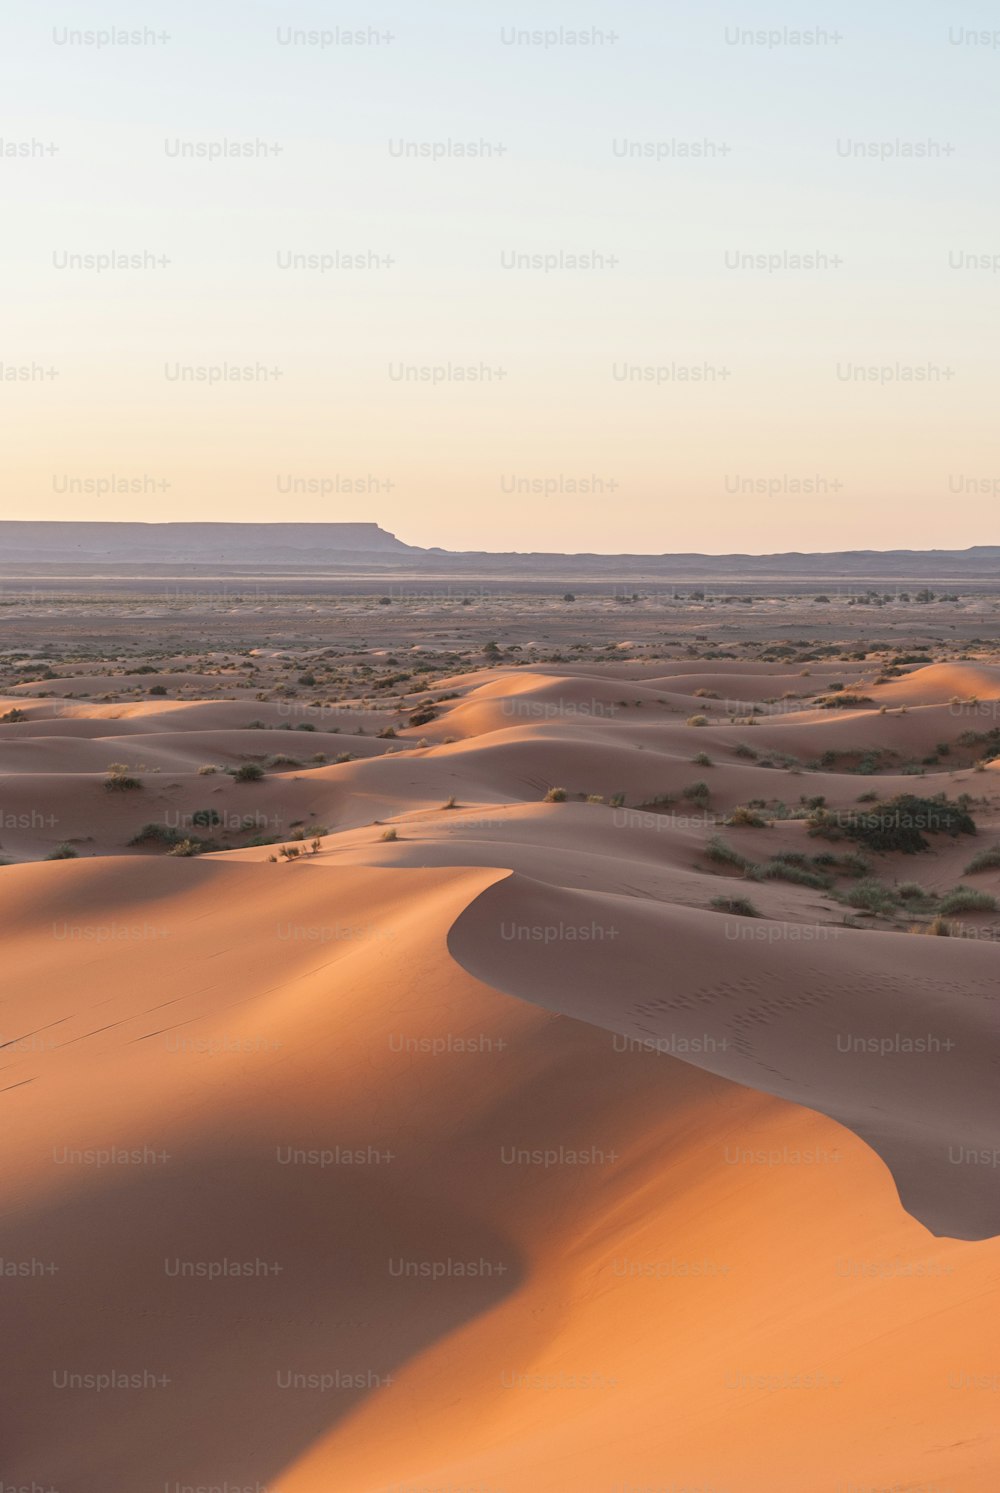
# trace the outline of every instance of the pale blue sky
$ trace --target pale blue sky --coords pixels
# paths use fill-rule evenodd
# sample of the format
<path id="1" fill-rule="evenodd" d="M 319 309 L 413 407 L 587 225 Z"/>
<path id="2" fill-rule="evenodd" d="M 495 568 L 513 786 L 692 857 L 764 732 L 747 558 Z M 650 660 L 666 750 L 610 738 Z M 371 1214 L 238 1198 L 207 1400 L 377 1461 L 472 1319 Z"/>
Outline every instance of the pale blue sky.
<path id="1" fill-rule="evenodd" d="M 1000 469 L 994 422 L 1000 241 L 996 176 L 1000 19 L 987 8 L 838 5 L 833 11 L 709 3 L 686 11 L 648 4 L 362 6 L 179 3 L 169 6 L 53 5 L 6 16 L 0 53 L 3 141 L 42 153 L 4 157 L 4 365 L 59 370 L 0 382 L 10 436 L 5 463 L 6 510 L 12 517 L 377 519 L 412 542 L 460 547 L 669 550 L 962 544 L 991 541 Z M 109 491 L 86 510 L 55 488 L 63 477 L 155 477 L 169 484 L 155 502 Z M 365 47 L 279 45 L 279 28 L 391 31 L 394 41 Z M 752 502 L 726 491 L 734 479 L 836 482 L 835 499 L 809 503 L 795 490 Z M 502 143 L 494 159 L 395 159 L 389 144 L 398 141 Z M 619 159 L 613 142 L 708 141 L 729 149 L 708 159 Z M 279 153 L 238 160 L 172 159 L 173 141 L 214 145 L 225 138 L 281 146 Z M 365 270 L 280 269 L 276 256 L 370 252 L 394 263 Z M 169 33 L 169 41 L 137 46 L 62 44 L 62 31 L 113 27 Z M 504 269 L 501 256 L 594 253 L 616 259 L 606 268 Z M 399 367 L 504 369 L 500 382 L 404 382 L 388 371 Z M 504 45 L 505 33 L 564 28 L 605 32 L 604 45 Z M 503 493 L 511 479 L 616 482 L 613 495 Z M 60 268 L 61 256 L 116 252 L 171 260 L 142 269 Z M 262 366 L 282 373 L 248 382 L 180 382 L 176 369 Z M 732 45 L 727 34 L 821 28 L 826 44 Z M 821 254 L 823 268 L 727 269 L 727 254 L 791 256 Z M 933 141 L 932 158 L 843 158 L 850 145 L 894 148 Z M 374 496 L 331 492 L 331 482 L 369 474 L 392 484 Z M 278 495 L 288 475 L 326 484 L 326 492 Z M 659 382 L 614 377 L 624 366 L 660 369 Z M 951 266 L 957 253 L 989 256 L 990 268 Z M 856 367 L 888 367 L 888 381 L 860 380 Z M 968 45 L 963 34 L 997 29 L 986 44 Z"/>

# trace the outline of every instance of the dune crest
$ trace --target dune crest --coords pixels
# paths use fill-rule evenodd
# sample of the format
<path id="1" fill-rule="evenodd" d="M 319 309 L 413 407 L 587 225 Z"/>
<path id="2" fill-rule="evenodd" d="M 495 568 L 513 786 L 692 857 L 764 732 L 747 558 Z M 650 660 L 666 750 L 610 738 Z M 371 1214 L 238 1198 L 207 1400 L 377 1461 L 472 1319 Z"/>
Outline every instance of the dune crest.
<path id="1" fill-rule="evenodd" d="M 984 1493 L 997 1462 L 995 1334 L 988 1309 L 998 1272 L 995 915 L 962 913 L 967 938 L 912 937 L 976 851 L 995 842 L 996 765 L 858 775 L 857 755 L 886 749 L 906 757 L 970 724 L 950 702 L 956 689 L 1000 699 L 1000 668 L 920 668 L 881 685 L 861 664 L 761 671 L 691 661 L 661 672 L 628 666 L 456 674 L 422 723 L 359 699 L 317 718 L 295 705 L 253 700 L 90 701 L 11 694 L 28 719 L 0 725 L 7 805 L 3 908 L 6 990 L 0 1013 L 0 1089 L 6 1110 L 2 1260 L 39 1265 L 2 1283 L 19 1361 L 3 1370 L 13 1429 L 0 1471 L 11 1485 L 40 1480 L 64 1493 L 155 1493 L 185 1485 L 263 1486 L 276 1493 L 438 1488 L 551 1493 L 697 1488 L 706 1493 L 792 1493 L 921 1486 Z M 937 835 L 926 854 L 873 856 L 870 872 L 891 888 L 919 876 L 927 896 L 871 915 L 845 898 L 866 878 L 838 863 L 858 846 L 811 835 L 805 798 L 849 816 L 864 791 L 973 794 L 978 837 Z M 209 842 L 189 858 L 136 835 L 147 821 Z M 834 676 L 871 703 L 837 711 L 815 703 Z M 101 1393 L 87 1379 L 108 1372 L 141 1377 L 140 1388 Z M 109 763 L 123 763 L 141 787 L 107 790 Z M 56 842 L 76 839 L 78 858 L 38 864 Z M 267 760 L 259 782 L 235 777 L 239 762 Z M 715 904 L 750 899 L 756 916 Z"/>

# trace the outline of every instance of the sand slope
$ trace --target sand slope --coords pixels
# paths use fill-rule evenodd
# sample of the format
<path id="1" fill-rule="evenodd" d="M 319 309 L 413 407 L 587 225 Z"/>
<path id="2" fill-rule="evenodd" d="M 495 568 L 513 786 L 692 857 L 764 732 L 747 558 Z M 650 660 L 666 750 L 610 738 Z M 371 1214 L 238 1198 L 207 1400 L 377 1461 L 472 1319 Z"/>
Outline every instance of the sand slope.
<path id="1" fill-rule="evenodd" d="M 999 1475 L 995 1299 L 999 1276 L 996 919 L 971 917 L 980 939 L 933 939 L 844 924 L 844 906 L 816 888 L 769 880 L 752 884 L 759 920 L 717 913 L 710 899 L 734 881 L 704 855 L 718 805 L 824 791 L 841 804 L 915 779 L 788 771 L 733 757 L 729 721 L 690 729 L 668 703 L 721 672 L 736 697 L 765 701 L 796 671 L 759 677 L 681 665 L 664 680 L 530 674 L 466 676 L 439 720 L 390 740 L 360 736 L 358 760 L 270 772 L 259 785 L 177 771 L 133 795 L 107 793 L 93 765 L 94 722 L 76 702 L 1 731 L 16 742 L 3 801 L 60 821 L 18 830 L 25 860 L 74 828 L 105 854 L 4 867 L 0 1095 L 4 1108 L 0 1282 L 11 1343 L 3 1368 L 7 1421 L 0 1479 L 75 1493 L 159 1493 L 176 1485 L 263 1486 L 277 1493 L 385 1493 L 389 1488 L 516 1493 L 710 1493 L 837 1493 L 892 1488 L 987 1493 Z M 184 859 L 124 848 L 133 818 L 205 801 L 326 825 L 319 851 L 286 863 L 267 845 Z M 195 755 L 222 732 L 238 760 L 248 736 L 279 752 L 290 739 L 215 718 L 207 702 L 119 718 L 144 723 L 141 750 Z M 920 778 L 975 789 L 980 836 L 881 864 L 878 874 L 953 885 L 972 851 L 995 841 L 996 768 Z M 750 856 L 817 847 L 796 820 L 727 833 Z M 713 782 L 709 809 L 642 810 L 665 781 L 677 793 L 698 775 Z M 572 773 L 574 791 L 626 791 L 627 805 L 539 802 Z M 832 711 L 772 729 L 825 732 Z M 600 716 L 608 692 L 652 701 Z M 34 769 L 25 730 L 61 765 Z M 96 1387 L 85 1376 L 136 1375 L 135 1387 Z"/>

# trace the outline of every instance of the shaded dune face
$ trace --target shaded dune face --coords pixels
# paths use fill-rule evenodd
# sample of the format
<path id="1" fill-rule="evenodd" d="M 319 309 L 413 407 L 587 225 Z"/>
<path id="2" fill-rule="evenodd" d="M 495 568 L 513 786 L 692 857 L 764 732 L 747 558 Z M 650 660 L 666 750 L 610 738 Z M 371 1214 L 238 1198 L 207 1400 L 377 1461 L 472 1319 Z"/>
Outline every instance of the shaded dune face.
<path id="1" fill-rule="evenodd" d="M 823 937 L 803 938 L 801 924 L 759 922 L 640 899 L 558 888 L 516 876 L 484 893 L 453 927 L 448 945 L 454 957 L 482 981 L 554 1010 L 574 1015 L 757 1089 L 818 1108 L 863 1136 L 891 1168 L 905 1207 L 935 1233 L 970 1240 L 1000 1234 L 1000 1196 L 983 1168 L 956 1162 L 963 1151 L 986 1153 L 996 1145 L 997 980 L 995 948 L 936 939 L 918 947 L 905 934 L 887 934 L 876 941 L 867 933 L 826 927 Z M 908 1061 L 890 1064 L 886 1055 L 900 1048 Z"/>
<path id="2" fill-rule="evenodd" d="M 903 760 L 970 726 L 948 703 L 955 694 L 1000 700 L 1000 668 L 936 664 L 875 686 L 853 664 L 827 675 L 885 704 L 827 712 L 809 695 L 777 709 L 763 702 L 822 685 L 775 666 L 765 675 L 703 663 L 630 679 L 627 669 L 461 675 L 454 698 L 421 727 L 348 705 L 355 761 L 269 770 L 259 784 L 197 778 L 197 763 L 286 748 L 290 734 L 246 729 L 248 706 L 238 701 L 147 702 L 140 708 L 12 697 L 30 720 L 0 728 L 5 805 L 30 821 L 4 831 L 0 1101 L 4 1109 L 0 1280 L 10 1343 L 1 1365 L 7 1423 L 0 1480 L 64 1493 L 173 1493 L 174 1486 L 263 1487 L 272 1493 L 848 1493 L 898 1488 L 981 1493 L 997 1485 L 995 1286 L 999 1277 L 996 920 L 989 912 L 964 920 L 977 938 L 913 937 L 903 916 L 848 927 L 849 908 L 825 887 L 734 877 L 705 854 L 720 832 L 750 860 L 852 847 L 809 838 L 803 819 L 725 827 L 719 820 L 749 798 L 853 808 L 862 790 L 914 791 L 913 776 L 767 766 L 734 752 L 742 742 L 806 761 L 885 742 Z M 268 814 L 326 827 L 317 852 L 271 863 L 277 847 L 240 846 L 187 860 L 126 846 L 139 824 L 170 809 Z M 958 882 L 974 852 L 996 842 L 996 773 L 928 769 L 919 792 L 976 793 L 978 836 L 876 860 L 884 881 Z M 106 793 L 103 769 L 141 754 L 162 767 L 135 795 Z M 740 917 L 711 906 L 718 894 L 747 894 L 762 916 Z M 34 864 L 53 844 L 79 833 L 79 860 Z M 729 719 L 755 703 L 765 712 L 751 731 Z M 267 701 L 251 712 L 273 726 L 286 720 Z M 375 720 L 393 719 L 396 742 L 376 739 Z M 710 785 L 707 804 L 683 796 L 694 781 Z M 975 877 L 975 885 L 1000 891 L 1000 872 Z"/>

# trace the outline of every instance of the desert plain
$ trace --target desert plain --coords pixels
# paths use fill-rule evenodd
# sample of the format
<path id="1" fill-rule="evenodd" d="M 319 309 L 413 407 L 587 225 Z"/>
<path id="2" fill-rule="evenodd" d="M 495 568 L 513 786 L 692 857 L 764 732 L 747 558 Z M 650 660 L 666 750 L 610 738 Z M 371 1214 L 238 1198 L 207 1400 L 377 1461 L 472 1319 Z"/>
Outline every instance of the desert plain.
<path id="1" fill-rule="evenodd" d="M 0 1484 L 78 1493 L 179 1493 L 192 1488 L 303 1493 L 988 1493 L 1000 1479 L 1000 1031 L 1000 604 L 988 588 L 921 602 L 824 593 L 732 595 L 471 582 L 444 593 L 414 585 L 88 583 L 5 584 L 0 607 L 0 842 L 5 979 L 0 1014 L 5 1429 Z"/>

